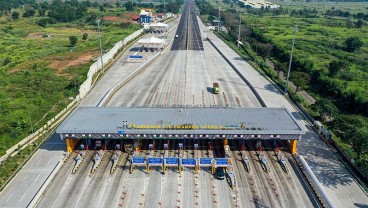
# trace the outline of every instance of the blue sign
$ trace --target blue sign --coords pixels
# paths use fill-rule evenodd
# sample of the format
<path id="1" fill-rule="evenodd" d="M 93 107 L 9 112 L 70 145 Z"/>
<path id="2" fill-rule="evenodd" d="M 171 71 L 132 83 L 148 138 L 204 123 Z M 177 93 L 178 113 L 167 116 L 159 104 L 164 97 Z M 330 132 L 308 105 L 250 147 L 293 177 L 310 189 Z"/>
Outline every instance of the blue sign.
<path id="1" fill-rule="evenodd" d="M 178 163 L 178 158 L 165 158 L 166 165 L 177 165 Z"/>
<path id="2" fill-rule="evenodd" d="M 215 158 L 216 162 L 216 164 L 217 166 L 228 165 L 228 159 L 226 158 Z"/>
<path id="3" fill-rule="evenodd" d="M 144 56 L 140 55 L 130 55 L 130 58 L 142 58 Z"/>
<path id="4" fill-rule="evenodd" d="M 162 163 L 162 158 L 148 158 L 148 163 L 151 164 L 157 164 L 161 165 Z"/>
<path id="5" fill-rule="evenodd" d="M 183 166 L 195 166 L 196 164 L 196 160 L 193 158 L 182 158 L 181 163 Z"/>
<path id="6" fill-rule="evenodd" d="M 118 130 L 118 134 L 125 134 L 125 130 Z"/>
<path id="7" fill-rule="evenodd" d="M 135 164 L 144 164 L 145 162 L 145 158 L 143 157 L 132 157 L 132 163 Z"/>
<path id="8" fill-rule="evenodd" d="M 211 165 L 212 159 L 213 158 L 200 158 L 200 165 Z"/>

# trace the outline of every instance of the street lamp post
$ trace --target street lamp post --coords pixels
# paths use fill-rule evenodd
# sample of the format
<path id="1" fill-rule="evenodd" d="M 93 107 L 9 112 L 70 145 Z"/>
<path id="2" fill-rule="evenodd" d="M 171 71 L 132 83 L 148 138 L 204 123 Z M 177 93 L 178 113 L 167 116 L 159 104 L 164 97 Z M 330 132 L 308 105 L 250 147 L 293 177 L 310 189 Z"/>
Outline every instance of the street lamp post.
<path id="1" fill-rule="evenodd" d="M 218 32 L 220 32 L 220 0 L 218 0 Z"/>
<path id="2" fill-rule="evenodd" d="M 294 36 L 293 37 L 292 48 L 290 57 L 288 70 L 286 83 L 284 93 L 287 94 L 288 83 L 291 67 L 292 59 L 294 47 L 296 33 L 297 31 L 297 27 L 295 24 L 293 28 L 293 32 Z"/>
<path id="3" fill-rule="evenodd" d="M 239 49 L 240 45 L 240 36 L 241 22 L 241 13 L 239 13 L 239 22 L 238 37 L 238 41 L 237 46 Z"/>
<path id="4" fill-rule="evenodd" d="M 31 118 L 30 112 L 27 110 L 29 117 L 31 127 L 32 133 L 33 135 L 34 131 L 33 126 Z"/>
<path id="5" fill-rule="evenodd" d="M 100 19 L 96 19 L 98 20 L 96 21 L 98 26 L 99 42 L 100 52 L 101 62 L 102 68 L 101 68 L 102 70 L 102 74 L 104 71 L 103 59 L 102 44 L 102 36 L 100 30 L 100 24 L 101 20 Z"/>

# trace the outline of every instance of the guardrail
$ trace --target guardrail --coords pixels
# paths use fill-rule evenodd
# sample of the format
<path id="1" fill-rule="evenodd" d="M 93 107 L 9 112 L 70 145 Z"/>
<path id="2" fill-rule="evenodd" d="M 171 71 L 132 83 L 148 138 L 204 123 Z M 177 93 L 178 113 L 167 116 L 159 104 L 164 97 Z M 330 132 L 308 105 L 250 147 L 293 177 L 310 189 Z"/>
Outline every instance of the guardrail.
<path id="1" fill-rule="evenodd" d="M 207 38 L 208 40 L 211 44 L 218 52 L 226 61 L 234 70 L 240 77 L 249 87 L 258 100 L 262 107 L 267 107 L 265 103 L 261 97 L 250 82 L 243 76 L 240 72 L 230 61 L 217 47 L 211 40 L 212 39 Z"/>
<path id="2" fill-rule="evenodd" d="M 299 164 L 303 169 L 304 174 L 307 178 L 310 184 L 314 189 L 315 192 L 324 206 L 325 207 L 332 208 L 334 207 L 332 203 L 323 189 L 318 180 L 303 157 L 299 155 L 297 158 L 297 161 Z"/>
<path id="3" fill-rule="evenodd" d="M 353 175 L 358 174 L 365 183 L 368 183 L 368 175 L 365 174 L 356 164 L 352 162 L 352 158 L 348 156 L 342 148 L 333 140 L 328 140 L 324 138 L 320 135 L 318 133 L 318 129 L 312 124 L 314 124 L 316 120 L 300 105 L 298 101 L 296 101 L 292 94 L 289 90 L 287 90 L 288 93 L 288 97 L 290 100 L 297 108 L 301 113 L 301 114 L 311 125 L 316 134 L 318 134 L 320 139 L 324 141 L 328 146 L 335 148 L 338 154 L 335 155 L 344 163 L 348 163 L 344 165 L 348 165 L 353 169 L 348 169 Z M 272 77 L 272 82 L 273 82 L 280 92 L 282 92 L 283 85 L 279 82 L 273 78 Z M 326 131 L 328 131 L 327 128 Z"/>

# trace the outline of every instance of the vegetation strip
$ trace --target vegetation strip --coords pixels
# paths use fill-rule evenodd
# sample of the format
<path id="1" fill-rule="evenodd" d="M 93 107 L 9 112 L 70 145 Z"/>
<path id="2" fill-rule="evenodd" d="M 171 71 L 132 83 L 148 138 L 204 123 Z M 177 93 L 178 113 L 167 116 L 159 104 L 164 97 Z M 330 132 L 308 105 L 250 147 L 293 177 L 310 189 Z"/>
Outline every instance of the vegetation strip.
<path id="1" fill-rule="evenodd" d="M 360 168 L 363 177 L 367 179 L 368 171 L 368 123 L 367 113 L 368 105 L 368 74 L 363 68 L 368 64 L 367 45 L 368 37 L 361 35 L 368 32 L 366 24 L 361 25 L 361 20 L 368 19 L 368 15 L 360 12 L 354 13 L 344 12 L 335 8 L 339 6 L 332 3 L 330 8 L 325 10 L 309 8 L 300 9 L 294 3 L 291 9 L 286 2 L 278 9 L 265 9 L 255 10 L 242 8 L 234 4 L 230 5 L 224 2 L 221 8 L 225 8 L 221 13 L 221 17 L 227 32 L 220 32 L 219 36 L 225 38 L 232 49 L 236 48 L 235 43 L 238 38 L 239 24 L 239 16 L 237 12 L 242 10 L 248 12 L 241 15 L 242 23 L 240 30 L 240 40 L 243 44 L 240 48 L 240 52 L 247 61 L 255 62 L 279 87 L 284 88 L 283 76 L 286 72 L 290 56 L 291 42 L 293 35 L 293 25 L 297 25 L 298 30 L 296 34 L 295 49 L 292 64 L 290 80 L 295 84 L 294 91 L 289 90 L 290 98 L 297 106 L 302 108 L 311 121 L 320 120 L 332 131 L 332 140 L 325 140 L 336 146 L 339 151 L 343 149 L 342 154 L 353 168 Z M 217 18 L 218 13 L 217 4 L 213 1 L 207 2 L 198 0 L 197 5 L 201 13 L 201 18 L 206 22 Z M 305 100 L 306 93 L 300 91 L 307 90 L 309 94 L 313 96 L 316 101 Z"/>

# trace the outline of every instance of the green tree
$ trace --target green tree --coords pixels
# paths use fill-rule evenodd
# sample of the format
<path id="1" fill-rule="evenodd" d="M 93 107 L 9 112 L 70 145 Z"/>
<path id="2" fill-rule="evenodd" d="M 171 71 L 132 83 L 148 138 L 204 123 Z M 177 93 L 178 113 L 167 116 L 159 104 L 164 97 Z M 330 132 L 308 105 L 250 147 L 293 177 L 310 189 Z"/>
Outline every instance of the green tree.
<path id="1" fill-rule="evenodd" d="M 85 32 L 82 37 L 82 40 L 85 41 L 87 40 L 88 36 L 87 32 L 86 34 Z"/>
<path id="2" fill-rule="evenodd" d="M 334 60 L 330 62 L 328 67 L 329 73 L 330 76 L 334 76 L 338 74 L 338 73 L 344 69 L 347 69 L 349 67 L 349 63 L 345 61 L 335 60 Z"/>
<path id="3" fill-rule="evenodd" d="M 353 26 L 353 21 L 351 17 L 349 17 L 346 22 L 347 29 L 348 28 L 352 28 Z"/>
<path id="4" fill-rule="evenodd" d="M 335 117 L 339 111 L 337 107 L 333 104 L 331 100 L 329 99 L 322 98 L 322 99 L 316 101 L 311 107 L 311 109 L 319 114 L 324 121 L 326 117 L 331 119 Z"/>
<path id="5" fill-rule="evenodd" d="M 19 18 L 19 12 L 15 11 L 14 11 L 11 16 L 13 20 L 18 20 Z"/>
<path id="6" fill-rule="evenodd" d="M 3 64 L 4 66 L 10 63 L 11 61 L 12 60 L 8 57 L 4 59 Z"/>
<path id="7" fill-rule="evenodd" d="M 121 25 L 123 29 L 124 33 L 128 32 L 127 31 L 127 28 L 129 28 L 130 24 L 129 22 L 122 22 Z"/>
<path id="8" fill-rule="evenodd" d="M 70 45 L 73 47 L 76 45 L 78 40 L 76 36 L 70 36 L 69 39 Z"/>
<path id="9" fill-rule="evenodd" d="M 129 11 L 133 11 L 135 6 L 132 2 L 128 1 L 128 2 L 124 4 L 126 5 L 124 5 L 127 10 Z"/>
<path id="10" fill-rule="evenodd" d="M 102 5 L 100 5 L 99 8 L 100 12 L 104 12 L 105 10 L 104 6 Z"/>
<path id="11" fill-rule="evenodd" d="M 39 8 L 38 11 L 39 16 L 44 17 L 46 13 L 46 10 L 45 9 Z"/>
<path id="12" fill-rule="evenodd" d="M 286 70 L 286 63 L 282 63 L 277 61 L 274 66 L 276 67 L 274 68 L 277 72 L 277 73 L 279 77 L 281 72 L 285 72 Z"/>
<path id="13" fill-rule="evenodd" d="M 36 11 L 32 8 L 27 8 L 25 12 L 23 13 L 23 17 L 30 17 L 34 16 Z"/>
<path id="14" fill-rule="evenodd" d="M 345 40 L 346 48 L 346 50 L 350 52 L 354 52 L 355 50 L 360 49 L 360 48 L 363 44 L 362 40 L 358 37 L 350 37 Z"/>
<path id="15" fill-rule="evenodd" d="M 292 72 L 290 76 L 291 81 L 296 85 L 296 88 L 295 93 L 296 93 L 301 89 L 306 89 L 308 86 L 311 80 L 311 76 L 308 73 L 296 71 L 294 72 Z"/>
<path id="16" fill-rule="evenodd" d="M 94 25 L 98 17 L 97 13 L 93 12 L 89 12 L 87 17 L 86 19 L 86 23 L 89 23 Z"/>
<path id="17" fill-rule="evenodd" d="M 38 25 L 42 27 L 46 27 L 46 26 L 48 23 L 48 19 L 44 18 L 42 19 L 40 19 L 37 23 Z"/>
<path id="18" fill-rule="evenodd" d="M 347 131 L 349 132 L 345 135 L 348 136 L 350 139 L 351 137 L 351 143 L 354 150 L 357 153 L 358 157 L 359 158 L 365 154 L 367 154 L 368 152 L 368 127 L 366 126 L 362 126 L 364 127 L 358 128 L 354 131 Z"/>
<path id="19" fill-rule="evenodd" d="M 363 22 L 364 24 L 363 20 L 359 19 L 355 24 L 356 24 L 356 28 L 362 28 L 363 26 Z"/>

